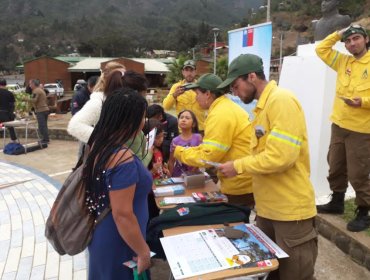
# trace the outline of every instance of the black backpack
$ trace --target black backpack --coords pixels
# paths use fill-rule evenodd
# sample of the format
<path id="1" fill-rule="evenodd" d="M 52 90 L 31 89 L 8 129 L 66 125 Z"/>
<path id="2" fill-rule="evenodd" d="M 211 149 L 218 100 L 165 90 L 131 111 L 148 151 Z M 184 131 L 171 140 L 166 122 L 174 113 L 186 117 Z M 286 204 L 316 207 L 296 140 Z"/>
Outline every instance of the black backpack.
<path id="1" fill-rule="evenodd" d="M 217 224 L 221 224 L 239 222 L 249 223 L 250 209 L 247 207 L 239 206 L 227 203 L 188 203 L 184 204 L 181 204 L 174 208 L 167 210 L 159 216 L 152 219 L 149 224 L 147 230 L 147 242 L 152 251 L 157 253 L 155 257 L 165 259 L 165 255 L 160 242 L 159 238 L 163 237 L 162 230 L 175 227 L 182 226 L 204 225 Z M 180 216 L 177 210 L 183 207 L 189 208 L 189 214 L 182 216 Z"/>

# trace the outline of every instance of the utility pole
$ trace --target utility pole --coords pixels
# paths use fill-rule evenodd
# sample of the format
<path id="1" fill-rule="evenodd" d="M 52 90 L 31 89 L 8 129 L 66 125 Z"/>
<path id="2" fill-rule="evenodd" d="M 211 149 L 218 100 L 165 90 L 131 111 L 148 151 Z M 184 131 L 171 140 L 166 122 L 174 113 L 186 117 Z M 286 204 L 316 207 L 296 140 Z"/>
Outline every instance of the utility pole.
<path id="1" fill-rule="evenodd" d="M 266 18 L 266 22 L 270 22 L 270 14 L 271 0 L 267 0 L 267 4 L 266 8 L 267 12 Z"/>
<path id="2" fill-rule="evenodd" d="M 280 36 L 280 49 L 279 64 L 279 73 L 281 72 L 282 62 L 282 57 L 283 43 L 284 35 L 283 31 L 281 31 Z"/>
<path id="3" fill-rule="evenodd" d="M 220 30 L 221 29 L 215 28 L 212 29 L 212 30 L 214 34 L 214 71 L 213 71 L 215 75 L 216 73 L 216 66 L 217 58 L 216 54 L 217 38 L 218 34 Z"/>

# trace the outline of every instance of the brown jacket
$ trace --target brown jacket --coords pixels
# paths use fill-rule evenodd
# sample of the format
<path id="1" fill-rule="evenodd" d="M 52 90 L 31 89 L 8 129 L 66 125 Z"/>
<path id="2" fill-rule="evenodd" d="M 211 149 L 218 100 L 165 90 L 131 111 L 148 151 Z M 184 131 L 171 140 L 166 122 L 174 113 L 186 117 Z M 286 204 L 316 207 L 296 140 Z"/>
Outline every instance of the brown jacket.
<path id="1" fill-rule="evenodd" d="M 33 105 L 35 109 L 35 112 L 40 112 L 49 111 L 49 108 L 47 104 L 47 98 L 45 93 L 43 89 L 39 87 L 38 87 L 34 89 L 33 88 L 32 94 L 33 92 L 33 96 L 30 100 Z"/>

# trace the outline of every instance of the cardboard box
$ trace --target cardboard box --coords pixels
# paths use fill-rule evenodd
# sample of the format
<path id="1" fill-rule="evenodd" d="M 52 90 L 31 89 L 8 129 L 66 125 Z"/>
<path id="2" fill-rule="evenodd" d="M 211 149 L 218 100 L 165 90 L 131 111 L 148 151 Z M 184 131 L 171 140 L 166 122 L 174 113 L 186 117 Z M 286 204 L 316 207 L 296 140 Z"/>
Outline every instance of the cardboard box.
<path id="1" fill-rule="evenodd" d="M 204 187 L 205 183 L 205 176 L 203 172 L 195 172 L 197 173 L 192 172 L 188 172 L 183 174 L 184 179 L 184 183 L 185 187 L 189 189 L 194 188 Z"/>

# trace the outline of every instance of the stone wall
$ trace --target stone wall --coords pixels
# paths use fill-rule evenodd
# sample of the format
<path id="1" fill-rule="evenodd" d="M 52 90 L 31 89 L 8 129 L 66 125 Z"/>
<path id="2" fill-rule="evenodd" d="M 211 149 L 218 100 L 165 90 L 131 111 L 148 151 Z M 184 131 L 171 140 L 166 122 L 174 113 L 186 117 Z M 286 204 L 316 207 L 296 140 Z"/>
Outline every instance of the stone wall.
<path id="1" fill-rule="evenodd" d="M 60 140 L 77 141 L 73 136 L 69 135 L 67 131 L 64 129 L 59 129 L 51 128 L 53 129 L 49 129 L 49 138 L 51 139 Z M 31 139 L 37 139 L 37 135 L 36 130 L 35 128 L 29 128 L 28 131 L 28 138 Z M 25 129 L 23 128 L 16 128 L 16 133 L 18 138 L 25 138 Z M 6 134 L 8 138 L 9 137 L 9 133 L 7 132 Z"/>

